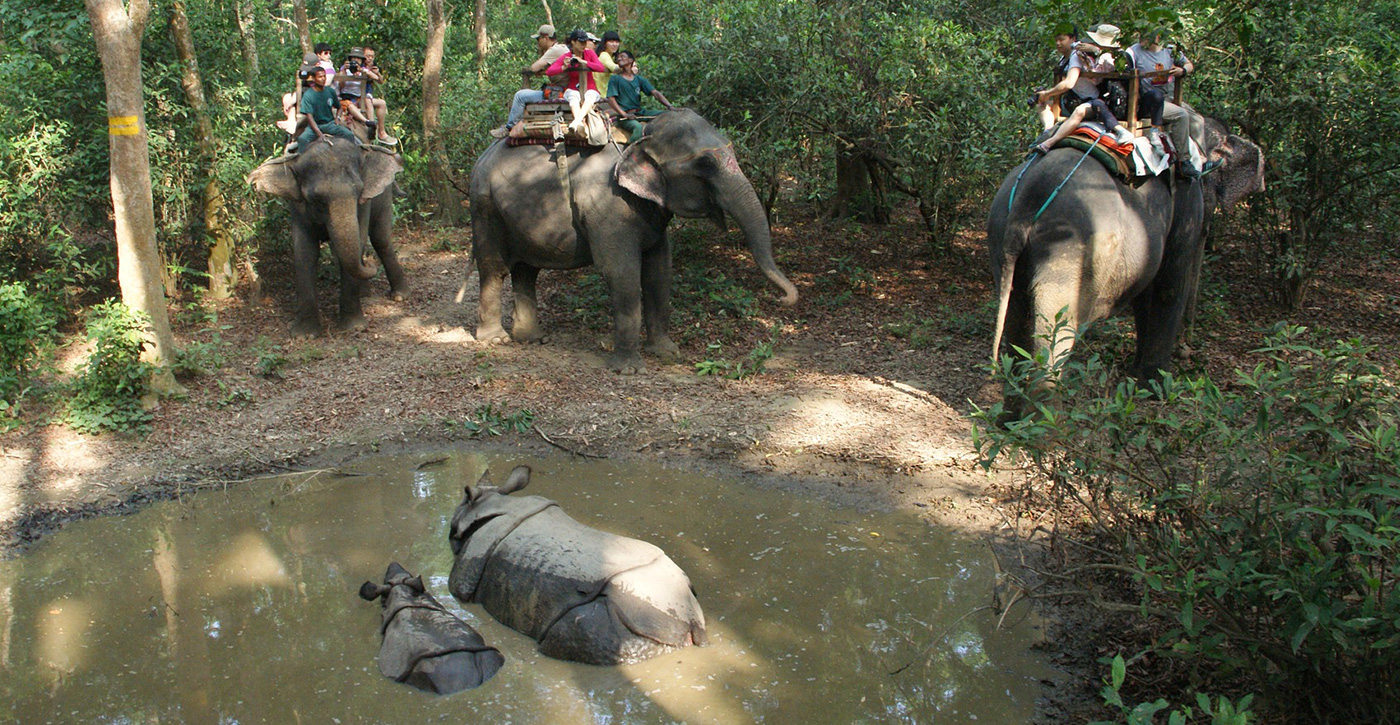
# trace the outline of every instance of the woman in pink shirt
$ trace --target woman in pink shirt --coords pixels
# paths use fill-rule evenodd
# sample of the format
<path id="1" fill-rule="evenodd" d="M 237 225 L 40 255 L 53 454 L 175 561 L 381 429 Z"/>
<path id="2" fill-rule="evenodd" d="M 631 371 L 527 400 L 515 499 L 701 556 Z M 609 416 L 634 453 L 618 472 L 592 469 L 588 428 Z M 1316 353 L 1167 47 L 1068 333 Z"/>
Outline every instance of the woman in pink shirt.
<path id="1" fill-rule="evenodd" d="M 571 50 L 555 61 L 545 72 L 548 77 L 567 72 L 568 76 L 564 98 L 569 104 L 574 118 L 569 129 L 576 131 L 583 126 L 586 115 L 591 110 L 601 97 L 592 72 L 584 71 L 604 72 L 608 70 L 593 51 L 587 48 L 588 33 L 583 30 L 575 30 L 566 38 Z"/>

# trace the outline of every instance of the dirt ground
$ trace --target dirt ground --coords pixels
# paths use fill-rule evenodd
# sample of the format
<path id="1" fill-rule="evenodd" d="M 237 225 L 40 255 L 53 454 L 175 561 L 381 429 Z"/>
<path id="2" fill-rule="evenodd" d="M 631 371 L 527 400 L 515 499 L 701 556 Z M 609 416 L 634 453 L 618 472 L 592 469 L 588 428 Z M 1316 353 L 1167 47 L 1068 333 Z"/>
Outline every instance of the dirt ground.
<path id="1" fill-rule="evenodd" d="M 607 370 L 602 357 L 611 338 L 600 283 L 586 271 L 541 275 L 542 324 L 550 334 L 545 345 L 488 347 L 473 340 L 477 283 L 471 274 L 461 305 L 455 300 L 468 270 L 469 231 L 399 226 L 400 253 L 415 288 L 408 301 L 390 302 L 381 278 L 366 299 L 367 331 L 296 341 L 287 338 L 292 295 L 289 264 L 280 257 L 259 264 L 272 302 L 185 303 L 174 319 L 180 344 L 204 343 L 223 363 L 204 375 L 182 378 L 188 395 L 161 403 L 150 435 L 83 436 L 53 424 L 0 436 L 0 555 L 18 555 L 27 545 L 76 518 L 126 511 L 185 491 L 293 469 L 333 467 L 356 458 L 474 439 L 486 446 L 626 459 L 653 459 L 784 486 L 858 507 L 916 510 L 931 523 L 992 535 L 1004 528 L 1004 497 L 1020 472 L 1008 466 L 986 473 L 977 464 L 968 412 L 997 398 L 985 374 L 994 308 L 980 232 L 961 235 L 945 250 L 934 250 L 909 210 L 886 228 L 823 222 L 802 215 L 774 220 L 774 255 L 803 296 L 795 308 L 782 308 L 733 231 L 723 236 L 701 222 L 675 223 L 677 282 L 673 335 L 682 348 L 681 361 L 667 366 L 649 359 L 646 373 L 622 377 Z M 1220 373 L 1247 362 L 1262 329 L 1284 318 L 1343 336 L 1362 334 L 1389 346 L 1400 328 L 1395 260 L 1338 268 L 1319 275 L 1309 307 L 1290 316 L 1271 302 L 1254 251 L 1228 244 L 1210 261 L 1201 329 L 1183 366 Z M 1056 660 L 1071 671 L 1095 660 L 1070 618 L 1051 633 Z M 773 353 L 760 375 L 739 379 L 697 374 L 697 363 L 733 364 L 771 341 Z M 1124 357 L 1132 350 L 1129 324 L 1109 324 L 1089 342 Z M 323 316 L 333 313 L 335 278 L 327 274 L 320 285 Z M 1076 684 L 1082 701 L 1095 688 L 1088 677 Z M 85 351 L 77 344 L 61 353 L 74 361 Z"/>

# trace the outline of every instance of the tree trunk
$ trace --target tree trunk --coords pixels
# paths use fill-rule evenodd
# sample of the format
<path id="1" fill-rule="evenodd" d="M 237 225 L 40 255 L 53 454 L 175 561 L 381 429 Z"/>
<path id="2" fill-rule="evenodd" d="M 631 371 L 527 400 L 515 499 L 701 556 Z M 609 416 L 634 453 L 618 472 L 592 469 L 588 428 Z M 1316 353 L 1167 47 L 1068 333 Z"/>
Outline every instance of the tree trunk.
<path id="1" fill-rule="evenodd" d="M 426 0 L 428 18 L 427 39 L 425 53 L 422 92 L 423 106 L 422 117 L 424 142 L 427 156 L 430 185 L 438 202 L 434 212 L 434 218 L 443 223 L 454 225 L 460 223 L 462 214 L 461 194 L 451 183 L 447 166 L 445 150 L 440 136 L 441 80 L 446 24 L 444 15 L 443 0 Z"/>
<path id="2" fill-rule="evenodd" d="M 170 26 L 177 54 L 182 66 L 181 85 L 196 122 L 197 143 L 207 178 L 204 190 L 203 206 L 205 231 L 208 242 L 207 264 L 210 296 L 215 299 L 227 299 L 237 283 L 237 273 L 233 263 L 233 239 L 228 229 L 223 194 L 215 171 L 217 163 L 217 142 L 207 109 L 192 36 L 183 0 L 169 0 Z"/>
<path id="3" fill-rule="evenodd" d="M 120 0 L 85 0 L 104 75 L 109 126 L 110 179 L 118 254 L 118 277 L 124 304 L 149 315 L 152 323 L 143 357 L 157 366 L 151 385 L 155 392 L 165 394 L 181 390 L 169 370 L 175 347 L 160 279 L 160 264 L 155 233 L 147 131 L 144 115 L 141 58 L 141 38 L 149 17 L 149 0 L 129 0 L 129 12 Z"/>
<path id="4" fill-rule="evenodd" d="M 554 21 L 548 0 L 541 0 L 544 10 L 546 14 L 546 22 L 552 26 L 554 25 Z"/>
<path id="5" fill-rule="evenodd" d="M 306 9 L 305 0 L 292 0 L 294 15 L 294 20 L 303 54 L 311 53 L 313 48 L 309 26 L 309 21 Z"/>
<path id="6" fill-rule="evenodd" d="M 255 8 L 254 0 L 235 0 L 234 7 L 236 20 L 239 31 L 244 60 L 245 81 L 250 91 L 255 88 L 259 77 L 259 58 L 254 25 Z"/>
<path id="7" fill-rule="evenodd" d="M 484 67 L 487 54 L 486 0 L 476 0 L 473 17 L 476 51 L 479 63 Z"/>
<path id="8" fill-rule="evenodd" d="M 827 215 L 831 218 L 851 218 L 862 222 L 883 224 L 888 222 L 889 211 L 883 186 L 872 161 L 867 154 L 855 148 L 837 150 L 836 159 L 836 192 Z"/>

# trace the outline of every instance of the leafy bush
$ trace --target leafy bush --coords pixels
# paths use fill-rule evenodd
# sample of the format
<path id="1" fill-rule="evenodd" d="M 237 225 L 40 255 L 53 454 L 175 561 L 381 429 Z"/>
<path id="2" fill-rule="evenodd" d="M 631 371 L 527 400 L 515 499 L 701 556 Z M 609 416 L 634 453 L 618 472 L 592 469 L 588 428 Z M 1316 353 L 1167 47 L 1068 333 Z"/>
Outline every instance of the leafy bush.
<path id="1" fill-rule="evenodd" d="M 31 296 L 23 283 L 0 283 L 0 399 L 13 403 L 13 398 L 31 373 L 34 359 L 41 345 L 53 331 L 53 322 Z"/>
<path id="2" fill-rule="evenodd" d="M 148 391 L 152 365 L 140 359 L 149 318 L 143 313 L 133 310 L 116 300 L 110 300 L 93 307 L 88 311 L 87 336 L 95 347 L 73 383 L 64 419 L 69 426 L 82 433 L 97 434 L 105 430 L 143 433 L 148 430 L 153 415 L 142 406 L 142 398 Z"/>
<path id="3" fill-rule="evenodd" d="M 1400 604 L 1396 596 L 1400 532 L 1400 395 L 1390 377 L 1369 358 L 1377 349 L 1353 339 L 1318 348 L 1303 328 L 1283 325 L 1267 337 L 1255 368 L 1236 371 L 1233 384 L 1222 388 L 1209 379 L 1166 378 L 1149 390 L 1111 376 L 1097 357 L 1065 363 L 1053 390 L 1035 359 L 1006 360 L 997 372 L 1012 393 L 1027 395 L 1032 402 L 1027 416 L 999 427 L 1003 404 L 975 412 L 977 444 L 985 466 L 1002 453 L 1021 452 L 1049 484 L 1026 489 L 1027 497 L 1045 497 L 1071 524 L 1064 533 L 1085 544 L 1090 561 L 1075 562 L 1059 575 L 1100 593 L 1105 576 L 1138 598 L 1134 604 L 1094 597 L 1096 605 L 1135 613 L 1152 625 L 1154 640 L 1144 645 L 1168 662 L 1187 663 L 1211 682 L 1248 682 L 1272 708 L 1314 711 L 1371 722 L 1399 708 Z"/>

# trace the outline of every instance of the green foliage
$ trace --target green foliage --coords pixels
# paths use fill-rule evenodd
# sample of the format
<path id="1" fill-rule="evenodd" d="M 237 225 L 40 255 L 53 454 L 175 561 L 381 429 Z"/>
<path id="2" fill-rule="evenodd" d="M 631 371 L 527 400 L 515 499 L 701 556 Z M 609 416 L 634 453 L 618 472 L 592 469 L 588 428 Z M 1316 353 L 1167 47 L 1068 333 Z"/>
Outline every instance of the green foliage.
<path id="1" fill-rule="evenodd" d="M 526 408 L 512 413 L 497 407 L 491 402 L 477 408 L 472 415 L 463 420 L 445 420 L 444 425 L 449 430 L 460 429 L 473 438 L 484 436 L 499 436 L 508 432 L 524 433 L 530 431 L 534 424 L 534 413 Z"/>
<path id="2" fill-rule="evenodd" d="M 1196 710 L 1188 705 L 1173 709 L 1168 701 L 1163 698 L 1129 707 L 1122 698 L 1120 691 L 1126 679 L 1126 664 L 1120 653 L 1110 661 L 1110 679 L 1101 690 L 1106 705 L 1120 712 L 1126 725 L 1153 725 L 1156 715 L 1165 710 L 1169 710 L 1168 725 L 1183 725 L 1196 719 Z M 1213 703 L 1210 696 L 1203 693 L 1196 693 L 1195 700 L 1201 715 L 1213 725 L 1248 725 L 1255 716 L 1249 709 L 1254 695 L 1245 695 L 1236 703 L 1221 695 Z M 1092 725 L 1114 725 L 1108 722 L 1097 722 Z"/>
<path id="3" fill-rule="evenodd" d="M 87 336 L 94 348 L 72 383 L 64 417 L 64 422 L 77 431 L 94 435 L 104 431 L 144 433 L 148 430 L 153 416 L 143 407 L 142 398 L 147 392 L 153 366 L 141 360 L 145 331 L 150 322 L 147 316 L 126 306 L 117 300 L 110 300 L 88 309 Z"/>
<path id="4" fill-rule="evenodd" d="M 291 361 L 284 353 L 283 348 L 279 345 L 273 344 L 264 337 L 260 337 L 255 346 L 256 357 L 254 365 L 255 372 L 263 377 L 274 378 L 282 378 L 281 368 Z"/>
<path id="5" fill-rule="evenodd" d="M 1210 380 L 1167 377 L 1149 389 L 1113 378 L 1096 356 L 1047 372 L 1039 359 L 1006 359 L 996 372 L 1011 394 L 1031 401 L 1026 416 L 996 425 L 1005 412 L 1002 403 L 976 413 L 976 440 L 985 465 L 1003 453 L 1022 453 L 1044 477 L 1053 504 L 1087 522 L 1084 529 L 1071 533 L 1102 555 L 1077 573 L 1128 572 L 1140 596 L 1138 610 L 1155 628 L 1154 652 L 1204 668 L 1207 679 L 1246 678 L 1277 707 L 1329 712 L 1369 722 L 1400 705 L 1394 696 L 1400 653 L 1400 607 L 1395 590 L 1400 567 L 1400 392 L 1383 369 L 1369 359 L 1378 349 L 1354 339 L 1319 348 L 1303 328 L 1282 325 L 1267 337 L 1257 367 L 1236 371 L 1232 386 L 1222 388 Z"/>
<path id="6" fill-rule="evenodd" d="M 763 373 L 767 363 L 775 355 L 778 342 L 781 335 L 781 326 L 775 325 L 768 340 L 760 343 L 742 359 L 733 363 L 719 356 L 723 343 L 715 342 L 707 345 L 707 357 L 695 364 L 696 375 L 701 377 L 708 376 L 723 376 L 732 380 L 742 380 L 752 378 Z"/>
<path id="7" fill-rule="evenodd" d="M 24 283 L 0 283 L 0 399 L 13 403 L 16 396 L 32 372 L 36 356 L 53 331 L 53 322 L 28 291 Z"/>

